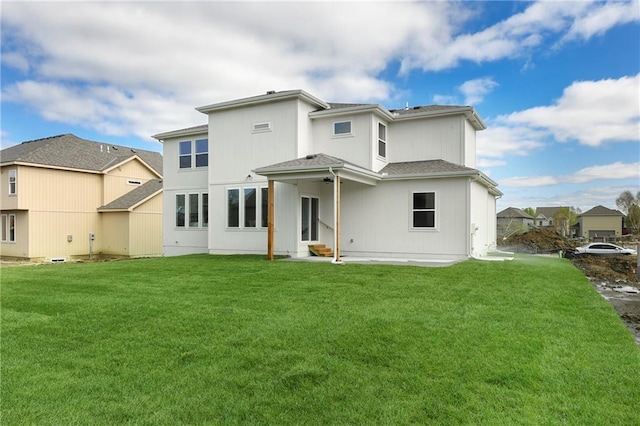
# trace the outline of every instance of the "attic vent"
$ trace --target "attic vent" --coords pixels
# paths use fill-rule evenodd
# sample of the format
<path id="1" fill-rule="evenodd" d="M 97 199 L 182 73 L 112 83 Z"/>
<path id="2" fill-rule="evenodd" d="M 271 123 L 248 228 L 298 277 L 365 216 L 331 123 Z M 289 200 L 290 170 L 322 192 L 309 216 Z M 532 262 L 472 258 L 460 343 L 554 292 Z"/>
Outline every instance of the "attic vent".
<path id="1" fill-rule="evenodd" d="M 266 92 L 267 95 L 271 95 L 276 93 L 276 91 L 274 90 L 270 90 Z"/>
<path id="2" fill-rule="evenodd" d="M 254 132 L 264 132 L 271 131 L 271 123 L 269 122 L 261 122 L 257 123 L 253 123 L 252 130 Z"/>
<path id="3" fill-rule="evenodd" d="M 113 151 L 114 150 L 118 150 L 119 149 L 115 146 L 112 146 Z"/>
<path id="4" fill-rule="evenodd" d="M 141 181 L 137 180 L 127 180 L 127 184 L 130 185 L 135 185 L 137 186 L 142 184 Z"/>
<path id="5" fill-rule="evenodd" d="M 315 158 L 318 156 L 315 154 L 309 154 L 308 156 L 307 154 L 305 158 L 308 160 L 310 160 Z"/>
<path id="6" fill-rule="evenodd" d="M 415 110 L 420 109 L 420 106 L 414 106 L 413 109 Z"/>

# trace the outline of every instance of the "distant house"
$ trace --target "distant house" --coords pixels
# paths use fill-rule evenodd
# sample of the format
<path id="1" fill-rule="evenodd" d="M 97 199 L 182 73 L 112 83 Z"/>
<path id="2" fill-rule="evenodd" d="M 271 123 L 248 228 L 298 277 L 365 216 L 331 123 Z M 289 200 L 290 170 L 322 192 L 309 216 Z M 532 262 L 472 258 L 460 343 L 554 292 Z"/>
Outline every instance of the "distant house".
<path id="1" fill-rule="evenodd" d="M 565 236 L 569 236 L 571 233 L 571 226 L 575 224 L 569 222 L 571 219 L 567 213 L 571 211 L 571 207 L 565 206 L 561 206 L 557 207 L 537 207 L 535 213 L 536 227 L 554 228 L 557 232 Z"/>
<path id="2" fill-rule="evenodd" d="M 146 256 L 162 254 L 162 157 L 160 153 L 82 139 L 72 134 L 66 134 L 25 142 L 0 151 L 1 192 L 1 256 L 55 261 L 86 257 L 90 255 Z"/>
<path id="3" fill-rule="evenodd" d="M 501 195 L 496 183 L 476 168 L 476 133 L 486 126 L 471 106 L 419 106 L 397 110 L 389 110 L 377 104 L 328 103 L 302 90 L 290 90 L 223 102 L 196 108 L 209 119 L 206 125 L 162 133 L 154 136 L 164 144 L 164 249 L 166 256 L 202 252 L 214 254 L 235 253 L 262 253 L 304 257 L 324 253 L 317 245 L 326 244 L 337 262 L 340 255 L 440 259 L 461 259 L 485 254 L 496 246 L 495 199 Z"/>
<path id="4" fill-rule="evenodd" d="M 601 205 L 599 205 L 579 215 L 577 223 L 574 226 L 575 232 L 578 237 L 593 239 L 605 239 L 618 237 L 622 236 L 623 220 L 624 216 L 620 211 L 607 208 Z"/>
<path id="5" fill-rule="evenodd" d="M 508 207 L 497 214 L 497 234 L 498 238 L 503 238 L 521 232 L 525 232 L 535 225 L 536 219 L 535 217 L 518 208 L 512 207 Z"/>

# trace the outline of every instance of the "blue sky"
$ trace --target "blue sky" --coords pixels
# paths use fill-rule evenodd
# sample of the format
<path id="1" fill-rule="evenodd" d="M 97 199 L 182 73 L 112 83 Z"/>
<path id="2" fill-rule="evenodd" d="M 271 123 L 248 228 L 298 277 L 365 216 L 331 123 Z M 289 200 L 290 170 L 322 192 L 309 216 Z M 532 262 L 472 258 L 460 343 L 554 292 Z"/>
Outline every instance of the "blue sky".
<path id="1" fill-rule="evenodd" d="M 599 204 L 615 209 L 615 199 L 623 190 L 640 191 L 640 5 L 639 1 L 456 2 L 379 2 L 267 2 L 6 2 L 1 3 L 2 85 L 0 144 L 4 148 L 20 142 L 70 132 L 84 138 L 161 151 L 163 147 L 152 138 L 152 134 L 205 123 L 206 119 L 195 107 L 276 90 L 302 89 L 330 102 L 376 102 L 390 109 L 408 105 L 453 104 L 474 106 L 489 128 L 478 134 L 478 168 L 498 182 L 504 195 L 498 202 L 498 211 L 508 207 L 574 206 L 584 211 Z"/>

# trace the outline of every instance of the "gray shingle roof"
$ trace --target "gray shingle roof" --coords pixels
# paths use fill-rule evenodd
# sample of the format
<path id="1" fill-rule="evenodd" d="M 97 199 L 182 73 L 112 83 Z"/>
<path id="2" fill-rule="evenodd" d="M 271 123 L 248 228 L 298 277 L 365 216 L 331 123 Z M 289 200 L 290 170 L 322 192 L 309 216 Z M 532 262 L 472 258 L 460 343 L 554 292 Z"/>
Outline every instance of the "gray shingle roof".
<path id="1" fill-rule="evenodd" d="M 344 166 L 347 162 L 341 159 L 321 153 L 317 154 L 308 155 L 304 157 L 270 165 L 256 169 L 255 172 L 259 174 L 263 172 L 285 171 L 310 169 L 317 168 L 323 168 L 334 167 L 339 168 Z"/>
<path id="2" fill-rule="evenodd" d="M 559 206 L 561 207 L 537 207 L 535 212 L 536 216 L 541 215 L 542 215 L 547 218 L 552 218 L 559 209 L 569 208 L 570 207 L 565 207 Z"/>
<path id="3" fill-rule="evenodd" d="M 464 108 L 470 108 L 466 106 L 444 105 L 429 105 L 427 106 L 415 106 L 410 108 L 404 109 L 396 109 L 388 110 L 392 113 L 399 115 L 407 115 L 419 113 L 424 112 L 431 112 L 452 110 Z"/>
<path id="4" fill-rule="evenodd" d="M 18 162 L 73 169 L 101 172 L 136 155 L 160 175 L 162 175 L 162 155 L 158 152 L 144 150 L 106 143 L 92 141 L 80 138 L 72 134 L 65 134 L 26 142 L 5 149 L 0 152 L 0 160 L 1 164 Z"/>
<path id="5" fill-rule="evenodd" d="M 477 170 L 438 159 L 439 160 L 431 160 L 408 162 L 404 162 L 390 163 L 379 172 L 382 174 L 386 174 L 390 176 L 397 175 L 427 174 L 467 172 L 472 173 L 478 172 Z"/>
<path id="6" fill-rule="evenodd" d="M 518 208 L 512 207 L 510 207 L 498 213 L 497 212 L 497 217 L 500 218 L 524 218 L 534 220 L 535 218 L 534 217 Z"/>
<path id="7" fill-rule="evenodd" d="M 134 207 L 139 203 L 162 189 L 163 185 L 163 181 L 160 179 L 153 179 L 140 186 L 111 202 L 106 205 L 99 208 L 98 211 L 121 210 L 127 210 Z"/>
<path id="8" fill-rule="evenodd" d="M 580 216 L 625 216 L 620 211 L 607 208 L 601 205 L 597 205 L 599 206 L 594 207 L 586 212 L 582 213 Z"/>

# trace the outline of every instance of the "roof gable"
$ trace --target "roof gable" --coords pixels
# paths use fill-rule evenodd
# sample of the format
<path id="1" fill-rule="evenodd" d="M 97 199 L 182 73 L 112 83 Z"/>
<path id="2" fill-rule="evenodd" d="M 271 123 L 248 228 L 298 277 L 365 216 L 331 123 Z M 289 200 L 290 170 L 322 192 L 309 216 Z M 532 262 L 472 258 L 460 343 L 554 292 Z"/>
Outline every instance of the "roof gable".
<path id="1" fill-rule="evenodd" d="M 497 212 L 497 217 L 500 218 L 521 218 L 534 220 L 535 218 L 529 214 L 518 208 L 512 207 L 510 207 L 498 213 Z"/>
<path id="2" fill-rule="evenodd" d="M 152 196 L 155 195 L 163 189 L 163 181 L 160 179 L 153 179 L 125 194 L 104 206 L 98 208 L 98 211 L 106 212 L 107 211 L 122 211 L 126 210 L 128 211 L 133 209 Z"/>
<path id="3" fill-rule="evenodd" d="M 601 205 L 597 205 L 599 206 L 594 207 L 586 212 L 583 213 L 579 216 L 624 216 L 620 211 L 616 210 L 610 209 Z"/>
<path id="4" fill-rule="evenodd" d="M 66 134 L 25 142 L 5 149 L 0 152 L 0 160 L 2 164 L 13 163 L 19 163 L 37 165 L 47 167 L 79 170 L 91 172 L 102 173 L 109 169 L 130 159 L 136 157 L 160 176 L 162 175 L 162 155 L 158 152 L 143 150 L 117 145 L 92 141 L 80 138 L 72 134 Z"/>

